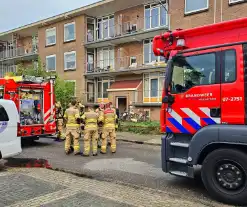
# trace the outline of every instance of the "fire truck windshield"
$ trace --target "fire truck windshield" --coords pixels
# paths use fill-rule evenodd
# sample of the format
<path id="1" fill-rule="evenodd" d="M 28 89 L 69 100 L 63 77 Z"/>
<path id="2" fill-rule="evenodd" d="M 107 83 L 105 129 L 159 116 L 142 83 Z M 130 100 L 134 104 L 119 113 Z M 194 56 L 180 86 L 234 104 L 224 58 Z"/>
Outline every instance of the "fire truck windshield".
<path id="1" fill-rule="evenodd" d="M 170 69 L 168 66 L 168 70 L 172 70 L 167 74 L 171 76 L 167 80 L 171 81 L 170 82 L 169 87 L 170 85 L 170 91 L 172 94 L 176 94 L 185 92 L 194 86 L 203 85 L 214 84 L 215 82 L 216 57 L 215 53 L 209 53 L 205 54 L 189 56 L 185 56 L 181 55 L 173 57 L 172 63 Z"/>

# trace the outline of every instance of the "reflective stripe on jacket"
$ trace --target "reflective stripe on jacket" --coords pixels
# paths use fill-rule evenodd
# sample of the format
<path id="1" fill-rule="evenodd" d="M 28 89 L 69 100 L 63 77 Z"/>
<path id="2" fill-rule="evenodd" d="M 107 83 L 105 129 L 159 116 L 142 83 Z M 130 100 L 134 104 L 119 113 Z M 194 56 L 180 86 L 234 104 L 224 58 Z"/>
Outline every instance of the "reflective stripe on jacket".
<path id="1" fill-rule="evenodd" d="M 77 120 L 79 117 L 80 119 L 79 110 L 74 107 L 71 107 L 69 108 L 65 111 L 64 118 L 67 120 L 66 127 L 79 127 L 79 123 L 78 125 Z"/>
<path id="2" fill-rule="evenodd" d="M 98 128 L 98 113 L 97 113 L 93 111 L 88 111 L 90 112 L 85 112 L 82 116 L 81 118 L 85 121 L 85 129 L 92 130 L 97 130 Z"/>

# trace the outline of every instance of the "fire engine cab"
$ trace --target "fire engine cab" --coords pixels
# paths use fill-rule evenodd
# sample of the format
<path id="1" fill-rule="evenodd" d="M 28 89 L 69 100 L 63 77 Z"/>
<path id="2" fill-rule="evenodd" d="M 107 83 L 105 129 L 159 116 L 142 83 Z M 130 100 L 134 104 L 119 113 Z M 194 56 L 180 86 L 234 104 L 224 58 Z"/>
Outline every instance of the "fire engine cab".
<path id="1" fill-rule="evenodd" d="M 30 76 L 17 76 L 11 77 L 0 78 L 0 99 L 10 100 L 14 101 L 18 110 L 19 114 L 20 122 L 18 128 L 18 136 L 24 138 L 37 139 L 41 136 L 51 135 L 56 133 L 55 112 L 55 104 L 54 85 L 54 81 L 55 77 L 49 77 L 49 80 L 44 80 L 43 78 Z"/>
<path id="2" fill-rule="evenodd" d="M 167 61 L 166 75 L 162 97 L 162 107 L 160 113 L 160 117 L 161 131 L 166 133 L 162 137 L 162 168 L 164 172 L 168 172 L 173 175 L 194 178 L 194 166 L 201 165 L 201 176 L 204 184 L 209 193 L 215 198 L 223 202 L 236 205 L 247 205 L 247 18 L 244 18 L 200 27 L 186 30 L 178 29 L 174 31 L 169 31 L 161 35 L 154 37 L 153 44 L 153 50 L 156 56 L 164 56 Z"/>

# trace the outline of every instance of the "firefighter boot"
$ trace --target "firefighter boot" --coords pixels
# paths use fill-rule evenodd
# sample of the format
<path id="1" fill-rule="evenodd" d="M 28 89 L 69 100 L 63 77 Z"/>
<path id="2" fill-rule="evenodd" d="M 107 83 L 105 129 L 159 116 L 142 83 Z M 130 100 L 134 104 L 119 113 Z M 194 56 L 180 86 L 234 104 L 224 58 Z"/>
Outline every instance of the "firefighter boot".
<path id="1" fill-rule="evenodd" d="M 84 145 L 83 156 L 89 156 L 90 150 L 90 131 L 89 130 L 85 130 L 84 139 Z"/>
<path id="2" fill-rule="evenodd" d="M 112 153 L 116 153 L 116 134 L 114 129 L 110 134 L 111 147 L 111 151 Z"/>
<path id="3" fill-rule="evenodd" d="M 97 144 L 98 142 L 98 132 L 96 129 L 93 133 L 92 138 L 92 144 L 93 152 L 93 156 L 97 156 L 98 148 Z"/>
<path id="4" fill-rule="evenodd" d="M 100 153 L 102 154 L 106 154 L 107 144 L 107 133 L 105 132 L 103 132 L 102 136 L 101 149 Z"/>

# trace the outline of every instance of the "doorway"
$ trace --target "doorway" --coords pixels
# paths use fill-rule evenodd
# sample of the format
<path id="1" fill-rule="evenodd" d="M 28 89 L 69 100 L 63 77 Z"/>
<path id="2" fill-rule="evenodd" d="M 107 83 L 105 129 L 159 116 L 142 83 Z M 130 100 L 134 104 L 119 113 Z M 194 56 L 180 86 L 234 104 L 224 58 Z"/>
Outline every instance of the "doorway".
<path id="1" fill-rule="evenodd" d="M 116 108 L 120 109 L 119 110 L 120 115 L 121 114 L 125 112 L 126 110 L 127 112 L 127 98 L 125 97 L 116 97 Z"/>

